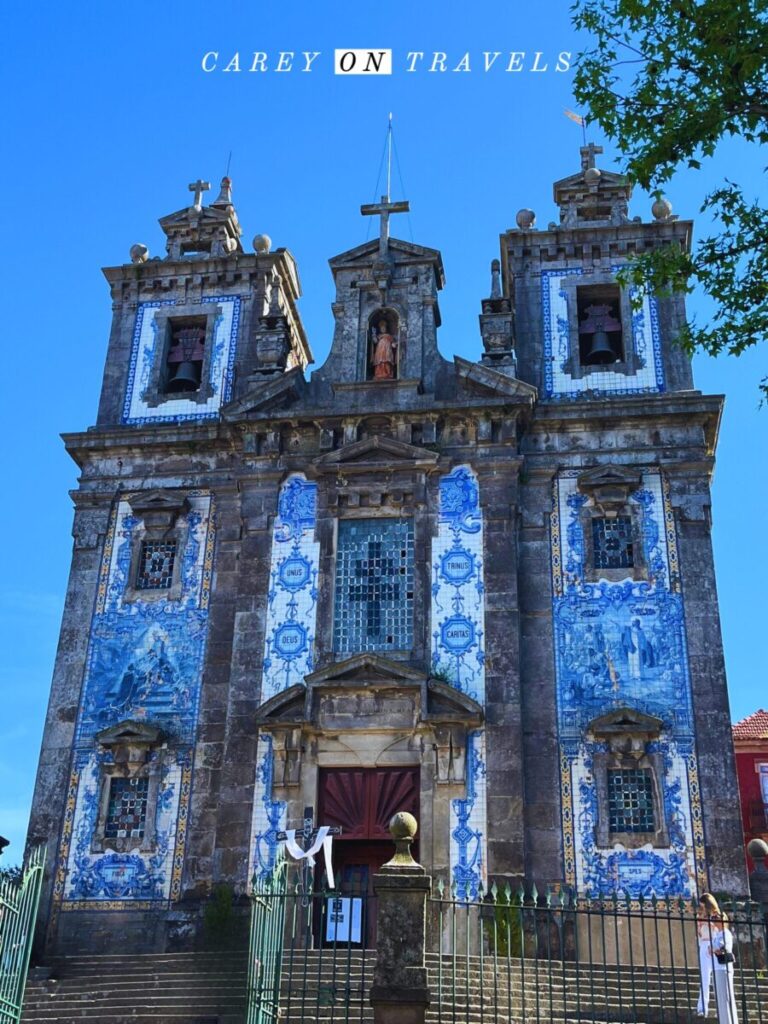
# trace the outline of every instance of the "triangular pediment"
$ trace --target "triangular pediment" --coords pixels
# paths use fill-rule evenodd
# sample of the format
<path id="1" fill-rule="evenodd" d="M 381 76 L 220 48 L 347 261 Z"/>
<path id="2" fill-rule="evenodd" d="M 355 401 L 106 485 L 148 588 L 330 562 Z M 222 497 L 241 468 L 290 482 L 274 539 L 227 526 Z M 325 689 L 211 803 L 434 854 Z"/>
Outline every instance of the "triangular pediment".
<path id="1" fill-rule="evenodd" d="M 634 708 L 627 706 L 622 706 L 596 718 L 590 722 L 588 727 L 595 736 L 608 735 L 614 735 L 620 733 L 639 733 L 651 735 L 657 735 L 664 725 L 661 719 L 644 713 Z"/>
<path id="2" fill-rule="evenodd" d="M 227 211 L 210 206 L 198 207 L 186 207 L 159 219 L 159 224 L 163 228 L 190 223 L 198 225 L 207 223 L 211 225 L 226 224 L 232 215 Z"/>
<path id="3" fill-rule="evenodd" d="M 104 729 L 97 733 L 95 738 L 103 746 L 113 746 L 123 743 L 137 743 L 151 745 L 155 745 L 163 739 L 163 733 L 161 729 L 148 723 L 129 719 Z"/>
<path id="4" fill-rule="evenodd" d="M 600 169 L 599 185 L 600 191 L 613 189 L 626 191 L 628 198 L 632 190 L 627 178 L 621 174 L 608 170 Z M 555 181 L 553 185 L 553 193 L 557 202 L 560 192 L 582 188 L 586 186 L 583 170 L 576 173 Z"/>
<path id="5" fill-rule="evenodd" d="M 245 418 L 251 413 L 271 410 L 288 405 L 300 398 L 306 390 L 306 382 L 302 369 L 298 366 L 273 377 L 259 379 L 254 377 L 250 381 L 248 390 L 239 398 L 222 407 L 222 416 L 228 421 L 235 421 Z"/>
<path id="6" fill-rule="evenodd" d="M 455 355 L 454 360 L 457 376 L 472 389 L 487 395 L 492 394 L 506 398 L 511 398 L 532 405 L 537 397 L 537 389 L 531 385 L 502 373 L 483 364 L 469 361 Z"/>
<path id="7" fill-rule="evenodd" d="M 602 465 L 585 471 L 577 477 L 579 489 L 592 490 L 599 488 L 619 486 L 625 488 L 636 488 L 640 486 L 641 480 L 641 474 L 639 470 L 633 467 L 627 467 L 619 465 Z"/>
<path id="8" fill-rule="evenodd" d="M 318 469 L 329 468 L 357 463 L 364 467 L 373 464 L 388 464 L 400 462 L 404 465 L 434 465 L 438 460 L 438 456 L 435 452 L 381 435 L 374 436 L 348 444 L 340 449 L 326 454 L 317 458 L 313 463 Z"/>
<path id="9" fill-rule="evenodd" d="M 354 265 L 370 265 L 372 261 L 378 258 L 379 250 L 379 241 L 377 237 L 350 249 L 345 251 L 330 259 L 329 264 L 332 269 Z M 388 251 L 396 262 L 398 255 L 411 259 L 420 259 L 439 264 L 442 271 L 442 262 L 439 250 L 419 245 L 395 238 L 389 238 L 387 245 Z"/>
<path id="10" fill-rule="evenodd" d="M 435 721 L 446 722 L 452 720 L 465 722 L 469 719 L 471 724 L 481 725 L 484 715 L 483 710 L 480 704 L 467 694 L 461 692 L 454 686 L 441 680 L 430 678 L 428 682 L 428 719 Z"/>
<path id="11" fill-rule="evenodd" d="M 310 687 L 339 684 L 382 682 L 401 683 L 409 685 L 422 685 L 428 678 L 427 674 L 403 662 L 395 661 L 370 652 L 365 652 L 327 666 L 307 676 L 306 681 Z"/>

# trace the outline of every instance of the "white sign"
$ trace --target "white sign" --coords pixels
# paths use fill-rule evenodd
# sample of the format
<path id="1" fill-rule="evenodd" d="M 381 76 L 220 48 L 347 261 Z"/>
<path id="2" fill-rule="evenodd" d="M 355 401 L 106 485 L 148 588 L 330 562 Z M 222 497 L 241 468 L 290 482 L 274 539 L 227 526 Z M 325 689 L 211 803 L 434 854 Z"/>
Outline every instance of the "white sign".
<path id="1" fill-rule="evenodd" d="M 362 906 L 362 898 L 332 897 L 328 899 L 327 913 L 326 942 L 361 942 Z"/>

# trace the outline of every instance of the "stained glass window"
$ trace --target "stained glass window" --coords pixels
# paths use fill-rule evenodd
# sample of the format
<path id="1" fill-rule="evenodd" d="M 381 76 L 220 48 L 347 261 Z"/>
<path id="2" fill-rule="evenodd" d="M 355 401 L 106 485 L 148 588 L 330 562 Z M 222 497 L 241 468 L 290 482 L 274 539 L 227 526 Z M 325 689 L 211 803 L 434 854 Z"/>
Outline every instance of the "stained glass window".
<path id="1" fill-rule="evenodd" d="M 105 838 L 143 838 L 145 829 L 148 793 L 148 777 L 143 776 L 130 778 L 117 777 L 111 778 L 106 820 L 104 832 Z"/>
<path id="2" fill-rule="evenodd" d="M 611 518 L 592 518 L 594 565 L 595 569 L 613 569 L 632 568 L 634 564 L 632 524 L 630 516 L 619 516 Z"/>
<path id="3" fill-rule="evenodd" d="M 651 769 L 619 769 L 607 771 L 608 791 L 609 831 L 615 833 L 655 832 L 656 828 L 653 803 L 653 783 Z"/>
<path id="4" fill-rule="evenodd" d="M 410 649 L 413 641 L 414 548 L 413 522 L 409 519 L 343 520 L 339 521 L 334 618 L 334 644 L 336 652 L 357 652 L 375 650 Z"/>
<path id="5" fill-rule="evenodd" d="M 174 564 L 176 553 L 176 540 L 164 541 L 144 540 L 141 544 L 139 563 L 136 581 L 136 590 L 167 590 L 172 586 Z"/>

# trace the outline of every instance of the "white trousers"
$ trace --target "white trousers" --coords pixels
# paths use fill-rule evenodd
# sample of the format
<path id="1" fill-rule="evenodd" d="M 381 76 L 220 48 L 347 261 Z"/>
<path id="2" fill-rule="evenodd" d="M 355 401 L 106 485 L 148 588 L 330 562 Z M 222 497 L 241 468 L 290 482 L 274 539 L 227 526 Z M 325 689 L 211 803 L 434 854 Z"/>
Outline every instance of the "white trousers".
<path id="1" fill-rule="evenodd" d="M 708 937 L 706 940 L 700 940 L 699 945 L 699 961 L 701 980 L 701 986 L 696 1013 L 705 1016 L 708 1014 L 713 966 L 713 957 L 710 951 L 710 941 Z"/>
<path id="2" fill-rule="evenodd" d="M 719 1024 L 738 1024 L 738 1020 L 734 987 L 734 981 L 733 966 L 729 964 L 721 966 L 719 964 L 714 967 L 714 975 L 717 1004 L 717 1012 Z"/>

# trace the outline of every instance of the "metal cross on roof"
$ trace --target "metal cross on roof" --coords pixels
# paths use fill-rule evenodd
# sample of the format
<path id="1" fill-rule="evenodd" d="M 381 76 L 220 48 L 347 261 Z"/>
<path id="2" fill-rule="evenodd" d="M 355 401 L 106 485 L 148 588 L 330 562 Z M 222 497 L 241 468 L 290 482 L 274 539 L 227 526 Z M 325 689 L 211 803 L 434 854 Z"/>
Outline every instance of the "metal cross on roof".
<path id="1" fill-rule="evenodd" d="M 201 209 L 202 193 L 211 189 L 210 183 L 197 178 L 196 181 L 188 185 L 188 189 L 194 193 L 194 208 Z"/>
<path id="2" fill-rule="evenodd" d="M 389 218 L 391 214 L 409 212 L 409 201 L 391 202 L 387 195 L 381 197 L 380 203 L 367 204 L 361 205 L 360 209 L 363 216 L 379 215 L 380 221 L 379 253 L 381 257 L 386 257 L 389 237 Z"/>

